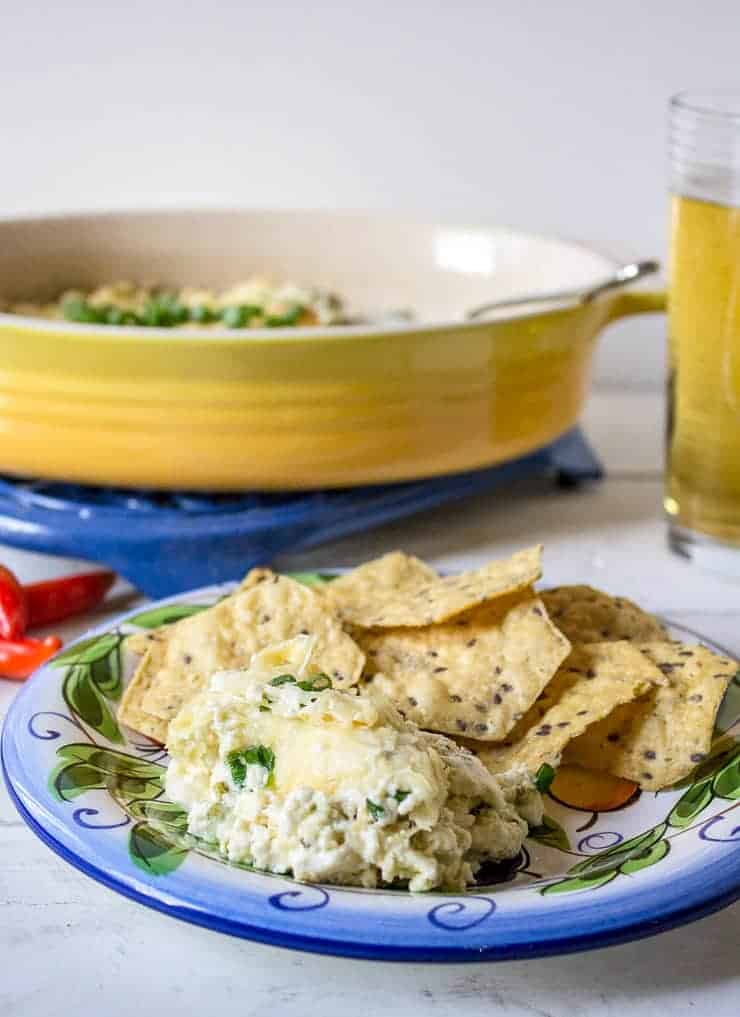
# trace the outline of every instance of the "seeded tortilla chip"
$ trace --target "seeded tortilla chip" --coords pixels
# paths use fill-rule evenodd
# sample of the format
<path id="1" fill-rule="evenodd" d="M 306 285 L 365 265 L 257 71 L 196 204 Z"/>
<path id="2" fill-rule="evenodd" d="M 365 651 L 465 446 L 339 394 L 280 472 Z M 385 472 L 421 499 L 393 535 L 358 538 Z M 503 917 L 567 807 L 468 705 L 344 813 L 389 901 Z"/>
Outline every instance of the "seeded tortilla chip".
<path id="1" fill-rule="evenodd" d="M 450 577 L 437 577 L 422 563 L 397 553 L 370 563 L 332 582 L 327 590 L 326 597 L 344 621 L 360 628 L 420 627 L 440 623 L 463 613 L 478 605 L 530 587 L 541 575 L 541 545 L 520 552 L 505 560 L 493 562 L 477 570 Z M 394 574 L 398 577 L 394 586 L 388 579 Z M 428 573 L 422 576 L 420 566 Z"/>
<path id="2" fill-rule="evenodd" d="M 540 595 L 553 621 L 573 644 L 624 640 L 646 642 L 670 639 L 667 632 L 657 620 L 630 600 L 622 597 L 615 597 L 586 585 L 576 585 L 559 587 L 544 591 Z"/>
<path id="3" fill-rule="evenodd" d="M 576 646 L 544 692 L 500 745 L 486 747 L 477 753 L 485 764 L 494 774 L 522 764 L 534 775 L 544 762 L 556 767 L 567 744 L 590 725 L 608 715 L 619 705 L 631 701 L 665 679 L 656 666 L 634 645 L 626 641 Z"/>
<path id="4" fill-rule="evenodd" d="M 691 772 L 710 750 L 715 720 L 726 690 L 738 667 L 737 662 L 715 655 L 703 647 L 659 642 L 640 646 L 644 653 L 666 677 L 668 684 L 653 689 L 639 700 L 620 707 L 603 720 L 593 725 L 567 747 L 566 760 L 592 769 L 605 771 L 636 782 L 644 789 L 656 791 L 673 784 Z"/>
<path id="5" fill-rule="evenodd" d="M 417 558 L 400 551 L 394 551 L 368 562 L 333 580 L 326 592 L 327 598 L 339 615 L 346 621 L 359 625 L 363 624 L 362 617 L 376 614 L 380 602 L 389 597 L 402 597 L 406 591 L 411 592 L 438 579 L 438 575 L 433 569 Z"/>
<path id="6" fill-rule="evenodd" d="M 126 648 L 136 654 L 142 656 L 148 651 L 153 644 L 159 642 L 169 626 L 165 625 L 154 629 L 134 633 L 126 637 Z M 262 568 L 253 568 L 246 575 L 235 592 L 249 589 L 275 574 L 268 569 Z"/>
<path id="7" fill-rule="evenodd" d="M 479 740 L 501 740 L 539 695 L 570 651 L 570 644 L 550 622 L 541 602 L 530 594 L 523 601 L 513 596 L 478 608 L 449 622 L 425 628 L 356 630 L 356 638 L 367 657 L 366 674 L 375 674 L 373 688 L 388 696 L 406 717 L 427 730 L 455 734 L 466 733 Z"/>
<path id="8" fill-rule="evenodd" d="M 140 706 L 148 714 L 169 721 L 192 696 L 203 688 L 209 676 L 217 670 L 247 666 L 253 654 L 269 645 L 303 634 L 315 635 L 317 639 L 313 660 L 319 670 L 327 674 L 338 688 L 347 688 L 357 683 L 364 663 L 364 656 L 325 603 L 308 588 L 287 578 L 264 572 L 262 581 L 248 589 L 239 591 L 209 609 L 167 627 L 142 663 L 136 677 L 140 683 L 148 682 L 148 687 L 142 696 Z"/>
<path id="9" fill-rule="evenodd" d="M 126 637 L 125 644 L 127 649 L 139 656 L 144 656 L 153 644 L 160 639 L 160 633 L 164 633 L 165 627 L 152 630 L 136 632 Z"/>
<path id="10" fill-rule="evenodd" d="M 131 681 L 124 692 L 117 714 L 118 721 L 138 732 L 146 735 L 163 744 L 166 742 L 168 722 L 145 711 L 142 706 L 142 702 L 158 669 L 157 660 L 161 661 L 162 647 L 158 644 L 150 644 Z"/>
<path id="11" fill-rule="evenodd" d="M 250 589 L 258 585 L 263 582 L 268 581 L 275 575 L 270 569 L 262 567 L 257 567 L 250 570 L 242 580 L 236 592 Z"/>

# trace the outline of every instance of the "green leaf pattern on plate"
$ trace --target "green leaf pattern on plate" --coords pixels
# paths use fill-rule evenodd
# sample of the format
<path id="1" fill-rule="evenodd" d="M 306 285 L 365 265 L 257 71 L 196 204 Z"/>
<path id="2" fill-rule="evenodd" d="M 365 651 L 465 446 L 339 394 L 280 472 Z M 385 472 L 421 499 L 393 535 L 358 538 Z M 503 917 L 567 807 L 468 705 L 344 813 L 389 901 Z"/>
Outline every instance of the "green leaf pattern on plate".
<path id="1" fill-rule="evenodd" d="M 76 644 L 56 656 L 51 663 L 53 667 L 66 668 L 62 689 L 64 699 L 75 717 L 111 742 L 122 744 L 125 740 L 116 721 L 111 705 L 118 701 L 122 693 L 122 670 L 121 649 L 123 635 L 116 631 L 91 638 Z"/>
<path id="2" fill-rule="evenodd" d="M 561 825 L 549 815 L 545 814 L 541 825 L 535 828 L 530 829 L 529 834 L 529 838 L 534 840 L 541 844 L 563 851 L 569 851 L 570 845 L 567 833 Z"/>
<path id="3" fill-rule="evenodd" d="M 150 874 L 157 876 L 167 875 L 179 867 L 187 855 L 189 849 L 173 845 L 167 835 L 145 821 L 136 824 L 131 831 L 129 837 L 129 851 L 132 861 L 141 869 Z"/>
<path id="4" fill-rule="evenodd" d="M 130 624 L 149 630 L 158 628 L 188 618 L 205 610 L 213 605 L 181 603 L 170 603 L 140 613 L 127 620 Z"/>
<path id="5" fill-rule="evenodd" d="M 102 736 L 114 743 L 124 743 L 124 738 L 105 697 L 92 678 L 90 665 L 78 664 L 69 668 L 63 682 L 62 692 L 65 700 L 74 715 Z"/>

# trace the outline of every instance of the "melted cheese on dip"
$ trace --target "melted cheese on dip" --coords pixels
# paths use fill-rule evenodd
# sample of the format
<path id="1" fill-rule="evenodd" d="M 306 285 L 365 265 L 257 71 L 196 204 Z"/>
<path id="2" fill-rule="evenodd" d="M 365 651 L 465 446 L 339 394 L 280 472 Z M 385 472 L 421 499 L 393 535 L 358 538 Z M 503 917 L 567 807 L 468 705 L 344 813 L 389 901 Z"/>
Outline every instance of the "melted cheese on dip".
<path id="1" fill-rule="evenodd" d="M 216 672 L 206 690 L 187 703 L 170 724 L 168 744 L 171 758 L 166 785 L 168 796 L 188 810 L 188 832 L 215 844 L 228 859 L 300 879 L 370 887 L 402 880 L 415 892 L 440 887 L 459 890 L 472 881 L 482 860 L 510 858 L 519 852 L 529 823 L 541 821 L 541 801 L 524 771 L 493 778 L 476 757 L 443 736 L 424 733 L 403 719 L 390 702 L 372 692 L 371 685 L 360 695 L 328 688 L 322 691 L 298 687 L 310 674 L 311 637 L 299 637 L 256 654 L 247 670 Z"/>

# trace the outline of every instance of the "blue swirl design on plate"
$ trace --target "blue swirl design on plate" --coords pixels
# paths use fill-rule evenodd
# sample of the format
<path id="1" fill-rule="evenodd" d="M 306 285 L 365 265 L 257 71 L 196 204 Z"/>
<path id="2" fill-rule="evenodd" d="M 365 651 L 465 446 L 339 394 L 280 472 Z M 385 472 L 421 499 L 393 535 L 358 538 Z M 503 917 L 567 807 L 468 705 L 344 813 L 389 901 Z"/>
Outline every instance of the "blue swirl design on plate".
<path id="1" fill-rule="evenodd" d="M 736 826 L 729 831 L 729 835 L 714 835 L 709 833 L 718 823 L 722 823 L 729 818 L 726 814 L 721 814 L 714 817 L 703 824 L 699 831 L 699 837 L 703 840 L 708 842 L 723 843 L 740 843 L 740 825 Z"/>
<path id="2" fill-rule="evenodd" d="M 429 911 L 427 916 L 430 923 L 436 927 L 448 931 L 464 931 L 472 928 L 480 924 L 493 915 L 496 908 L 495 902 L 492 898 L 471 895 L 459 900 L 445 902 L 436 906 Z"/>
<path id="3" fill-rule="evenodd" d="M 578 844 L 578 851 L 585 852 L 598 852 L 617 845 L 624 840 L 623 835 L 615 831 L 599 831 L 588 835 L 580 840 Z"/>
<path id="4" fill-rule="evenodd" d="M 70 715 L 55 711 L 38 711 L 31 716 L 27 723 L 27 729 L 30 735 L 35 738 L 41 740 L 54 740 L 62 736 L 59 731 L 49 728 L 42 732 L 36 729 L 34 725 L 37 719 L 44 717 L 56 717 L 69 723 L 76 729 L 84 734 L 89 738 L 83 726 L 74 718 Z"/>
<path id="5" fill-rule="evenodd" d="M 79 808 L 73 811 L 73 819 L 76 824 L 84 829 L 108 830 L 126 826 L 131 822 L 130 816 L 125 816 L 122 821 L 111 823 L 100 823 L 88 822 L 86 818 L 100 815 L 100 810 L 92 808 Z"/>
<path id="6" fill-rule="evenodd" d="M 329 903 L 330 897 L 328 893 L 320 887 L 312 886 L 305 886 L 300 889 L 287 891 L 272 895 L 268 899 L 269 903 L 278 910 L 287 911 L 310 911 L 322 909 Z"/>

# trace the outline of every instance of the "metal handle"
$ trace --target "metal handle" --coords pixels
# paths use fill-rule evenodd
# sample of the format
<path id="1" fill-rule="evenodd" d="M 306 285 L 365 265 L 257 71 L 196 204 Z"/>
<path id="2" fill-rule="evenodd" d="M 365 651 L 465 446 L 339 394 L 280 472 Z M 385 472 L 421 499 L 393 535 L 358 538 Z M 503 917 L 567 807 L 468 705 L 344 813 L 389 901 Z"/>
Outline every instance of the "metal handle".
<path id="1" fill-rule="evenodd" d="M 550 292 L 495 301 L 480 305 L 466 312 L 466 318 L 469 320 L 478 318 L 493 311 L 540 303 L 547 304 L 575 303 L 582 304 L 590 302 L 613 290 L 618 289 L 658 271 L 660 267 L 659 262 L 651 259 L 623 265 L 615 271 L 613 275 L 599 283 L 584 290 Z"/>

